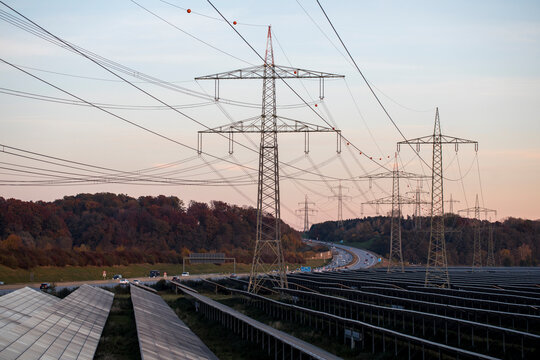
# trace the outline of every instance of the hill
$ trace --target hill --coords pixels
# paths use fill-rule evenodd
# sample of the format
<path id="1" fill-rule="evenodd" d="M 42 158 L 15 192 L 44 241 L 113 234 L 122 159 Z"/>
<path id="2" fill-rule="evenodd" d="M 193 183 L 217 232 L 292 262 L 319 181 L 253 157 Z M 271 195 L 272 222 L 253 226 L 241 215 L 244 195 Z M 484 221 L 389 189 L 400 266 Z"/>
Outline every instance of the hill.
<path id="1" fill-rule="evenodd" d="M 494 250 L 496 261 L 500 266 L 537 266 L 540 262 L 540 221 L 527 220 L 514 218 L 510 218 L 492 223 L 494 234 Z M 344 240 L 344 244 L 352 243 L 387 257 L 389 252 L 390 228 L 390 217 L 379 216 L 345 220 L 343 229 L 338 229 L 336 222 L 330 221 L 313 225 L 307 235 L 311 238 L 326 241 L 337 241 Z M 487 256 L 487 243 L 489 222 L 466 218 L 455 215 L 450 215 L 445 219 L 447 257 L 449 265 L 472 265 L 474 228 L 478 224 L 482 229 L 482 246 L 484 263 Z M 404 261 L 413 264 L 426 264 L 429 241 L 429 218 L 422 218 L 422 225 L 420 230 L 414 229 L 414 218 L 408 217 L 402 220 L 402 248 Z"/>
<path id="2" fill-rule="evenodd" d="M 253 242 L 256 228 L 256 209 L 249 207 L 240 207 L 217 201 L 209 203 L 191 202 L 186 206 L 178 197 L 144 196 L 137 199 L 121 194 L 99 193 L 69 196 L 53 202 L 32 202 L 0 198 L 0 264 L 15 268 L 30 268 L 35 266 L 96 265 L 126 265 L 132 263 L 154 263 L 158 262 L 179 263 L 191 252 L 224 252 L 230 257 L 236 257 L 237 262 L 251 263 Z M 303 262 L 303 256 L 297 252 L 302 245 L 299 233 L 282 222 L 282 237 L 285 259 L 289 262 Z"/>

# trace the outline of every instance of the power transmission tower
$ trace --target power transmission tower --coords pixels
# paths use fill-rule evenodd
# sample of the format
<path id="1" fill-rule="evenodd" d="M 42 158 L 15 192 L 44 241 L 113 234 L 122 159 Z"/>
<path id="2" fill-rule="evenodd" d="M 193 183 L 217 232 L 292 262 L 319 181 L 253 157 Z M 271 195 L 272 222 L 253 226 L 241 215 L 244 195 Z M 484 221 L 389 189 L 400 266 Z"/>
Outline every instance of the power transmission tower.
<path id="1" fill-rule="evenodd" d="M 488 239 L 487 258 L 486 267 L 495 267 L 496 263 L 495 264 L 494 245 L 494 232 L 493 225 L 490 220 L 488 231 Z"/>
<path id="2" fill-rule="evenodd" d="M 421 205 L 426 203 L 421 200 L 421 195 L 424 194 L 429 194 L 429 192 L 427 191 L 422 190 L 422 182 L 421 180 L 417 180 L 417 185 L 415 191 L 411 191 L 406 193 L 407 194 L 414 194 L 415 198 L 414 218 L 415 220 L 414 226 L 416 230 L 420 230 L 421 228 L 422 221 L 421 216 L 422 214 L 421 209 Z"/>
<path id="3" fill-rule="evenodd" d="M 364 204 L 392 204 L 391 217 L 390 252 L 389 254 L 388 273 L 395 269 L 394 260 L 397 260 L 397 265 L 403 273 L 404 269 L 402 252 L 401 229 L 401 204 L 412 204 L 416 202 L 416 199 L 411 199 L 400 196 L 399 189 L 399 181 L 400 177 L 412 179 L 416 178 L 417 179 L 425 178 L 425 176 L 401 171 L 399 171 L 397 159 L 397 155 L 396 153 L 393 171 L 365 176 L 360 178 L 378 179 L 387 178 L 392 178 L 393 182 L 391 200 L 387 197 L 365 202 Z"/>
<path id="4" fill-rule="evenodd" d="M 479 206 L 479 199 L 477 193 L 474 207 L 460 210 L 457 213 L 466 212 L 468 217 L 470 212 L 474 212 L 474 217 L 477 221 L 474 227 L 473 259 L 472 266 L 473 270 L 478 269 L 482 267 L 482 255 L 481 232 L 480 213 L 482 212 L 486 214 L 486 218 L 488 213 L 493 212 L 496 216 L 496 210 L 489 209 L 485 208 Z M 490 247 L 491 249 L 492 255 L 494 266 L 493 244 L 488 242 L 488 258 L 490 257 L 489 252 Z"/>
<path id="5" fill-rule="evenodd" d="M 442 135 L 440 125 L 439 112 L 437 107 L 435 117 L 435 121 L 433 135 L 401 141 L 397 143 L 398 152 L 401 144 L 416 145 L 416 151 L 419 152 L 421 145 L 433 145 L 432 160 L 432 178 L 431 201 L 431 221 L 430 238 L 426 268 L 425 286 L 433 286 L 450 287 L 450 281 L 448 270 L 445 241 L 444 216 L 443 179 L 442 153 L 443 145 L 448 144 L 453 144 L 457 153 L 459 144 L 475 144 L 475 151 L 478 151 L 478 142 L 445 135 Z"/>
<path id="6" fill-rule="evenodd" d="M 453 204 L 455 203 L 459 203 L 461 201 L 457 200 L 453 200 L 452 195 L 451 193 L 450 196 L 450 200 L 445 200 L 443 201 L 449 203 L 449 212 L 447 213 L 454 214 L 453 208 Z"/>
<path id="7" fill-rule="evenodd" d="M 337 227 L 340 229 L 344 228 L 343 227 L 343 199 L 347 200 L 351 200 L 351 196 L 343 195 L 343 189 L 346 189 L 348 192 L 348 187 L 345 187 L 341 185 L 341 181 L 340 179 L 338 187 L 333 187 L 333 189 L 338 189 L 338 191 L 337 195 L 330 196 L 329 198 L 332 199 L 337 199 L 338 201 L 338 210 L 337 223 L 338 221 Z"/>
<path id="8" fill-rule="evenodd" d="M 310 229 L 309 224 L 309 214 L 314 215 L 317 211 L 313 209 L 309 209 L 309 205 L 316 205 L 312 202 L 308 202 L 308 197 L 309 196 L 305 195 L 305 200 L 303 203 L 299 201 L 298 205 L 304 205 L 304 207 L 296 210 L 297 213 L 303 213 L 304 215 L 304 226 L 303 231 L 305 235 L 309 230 Z"/>
<path id="9" fill-rule="evenodd" d="M 257 293 L 265 280 L 265 274 L 277 269 L 279 275 L 278 279 L 270 278 L 279 287 L 288 287 L 281 243 L 278 143 L 277 138 L 278 133 L 304 133 L 304 151 L 309 153 L 309 132 L 333 132 L 337 134 L 338 153 L 341 145 L 341 138 L 340 131 L 333 128 L 324 127 L 299 121 L 278 117 L 276 113 L 276 79 L 301 78 L 319 79 L 320 98 L 324 98 L 324 78 L 334 78 L 345 77 L 341 75 L 275 65 L 272 45 L 271 28 L 268 27 L 265 61 L 263 65 L 220 73 L 196 78 L 196 80 L 215 80 L 215 99 L 219 100 L 219 81 L 227 79 L 263 79 L 262 100 L 262 112 L 260 117 L 239 121 L 211 129 L 198 132 L 198 151 L 202 153 L 202 135 L 219 133 L 228 135 L 229 141 L 229 152 L 233 153 L 233 134 L 238 133 L 259 133 L 260 135 L 257 210 L 257 221 L 256 238 L 248 288 L 248 292 Z"/>

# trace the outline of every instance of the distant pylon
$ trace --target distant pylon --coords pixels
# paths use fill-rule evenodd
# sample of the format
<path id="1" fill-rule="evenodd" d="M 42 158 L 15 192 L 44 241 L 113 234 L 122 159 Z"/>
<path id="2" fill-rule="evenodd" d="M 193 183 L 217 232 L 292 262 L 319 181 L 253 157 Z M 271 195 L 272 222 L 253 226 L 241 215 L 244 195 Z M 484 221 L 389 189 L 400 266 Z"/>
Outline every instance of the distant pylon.
<path id="1" fill-rule="evenodd" d="M 391 201 L 388 201 L 388 197 L 378 199 L 364 203 L 365 204 L 374 204 L 377 206 L 380 204 L 392 204 L 391 215 L 390 250 L 389 252 L 388 267 L 387 271 L 390 272 L 396 270 L 404 271 L 403 257 L 402 252 L 401 223 L 401 204 L 411 204 L 416 202 L 416 199 L 409 199 L 400 195 L 399 184 L 400 177 L 412 179 L 420 179 L 426 177 L 421 175 L 400 171 L 399 172 L 397 153 L 396 153 L 392 172 L 388 172 L 364 176 L 360 178 L 369 178 L 369 180 L 387 178 L 392 178 L 392 192 Z"/>
<path id="2" fill-rule="evenodd" d="M 404 270 L 401 237 L 401 204 L 399 200 L 399 175 L 398 168 L 397 155 L 396 153 L 393 171 L 392 203 L 391 216 L 391 225 L 390 248 L 388 267 L 387 271 L 390 272 L 394 269 L 393 260 L 397 259 L 401 268 L 402 273 Z"/>
<path id="3" fill-rule="evenodd" d="M 453 205 L 454 203 L 458 203 L 461 201 L 457 200 L 453 200 L 452 195 L 453 194 L 450 194 L 450 198 L 449 200 L 445 200 L 445 202 L 449 203 L 449 212 L 450 214 L 454 214 L 454 210 Z"/>
<path id="4" fill-rule="evenodd" d="M 493 225 L 490 220 L 488 231 L 488 242 L 487 255 L 487 259 L 486 266 L 489 267 L 495 267 L 496 265 L 495 261 L 494 248 L 494 232 Z"/>
<path id="5" fill-rule="evenodd" d="M 268 29 L 265 57 L 262 65 L 199 77 L 195 80 L 215 80 L 215 99 L 219 102 L 219 81 L 227 79 L 259 79 L 263 80 L 261 116 L 238 121 L 211 129 L 204 130 L 198 132 L 198 153 L 202 153 L 202 134 L 227 134 L 229 141 L 229 153 L 233 153 L 233 133 L 255 133 L 260 134 L 256 232 L 253 257 L 248 286 L 248 292 L 257 293 L 267 279 L 273 282 L 275 286 L 283 288 L 288 287 L 281 240 L 281 233 L 278 144 L 277 133 L 305 133 L 304 152 L 309 153 L 309 132 L 325 132 L 337 134 L 337 145 L 340 152 L 341 137 L 340 131 L 336 129 L 279 117 L 276 111 L 276 79 L 293 79 L 304 78 L 319 79 L 320 99 L 324 90 L 324 78 L 339 78 L 344 76 L 340 75 L 277 65 L 274 62 L 271 31 L 270 25 Z M 268 277 L 267 274 L 277 269 L 277 277 Z"/>
<path id="6" fill-rule="evenodd" d="M 338 191 L 337 190 L 337 195 L 330 196 L 329 198 L 332 199 L 337 199 L 338 201 L 338 207 L 337 212 L 338 210 L 337 219 L 337 227 L 340 229 L 344 228 L 343 227 L 343 200 L 349 200 L 350 196 L 343 195 L 343 189 L 346 189 L 348 192 L 348 188 L 341 185 L 341 180 L 339 180 L 339 185 L 336 187 Z"/>
<path id="7" fill-rule="evenodd" d="M 296 210 L 297 213 L 303 213 L 304 215 L 304 219 L 303 234 L 307 233 L 310 229 L 309 214 L 310 214 L 314 215 L 317 211 L 313 209 L 309 209 L 309 205 L 316 205 L 312 202 L 310 202 L 309 203 L 307 193 L 305 196 L 305 200 L 303 203 L 299 201 L 298 205 L 304 205 L 304 207 Z"/>
<path id="8" fill-rule="evenodd" d="M 422 182 L 421 180 L 417 180 L 417 185 L 415 191 L 407 192 L 409 194 L 414 194 L 415 196 L 414 219 L 414 226 L 416 230 L 420 230 L 422 225 L 422 220 L 421 215 L 422 217 L 421 205 L 426 203 L 421 200 L 421 194 L 429 194 L 429 192 L 427 191 L 423 191 L 422 188 Z"/>
<path id="9" fill-rule="evenodd" d="M 450 287 L 450 281 L 448 270 L 445 240 L 444 217 L 443 178 L 442 153 L 442 144 L 453 144 L 457 153 L 459 144 L 475 144 L 476 152 L 478 148 L 478 142 L 444 135 L 442 135 L 440 125 L 439 112 L 437 107 L 435 117 L 435 121 L 433 135 L 398 142 L 398 152 L 401 144 L 416 145 L 416 151 L 420 151 L 420 146 L 424 144 L 429 144 L 433 145 L 432 170 L 431 211 L 431 223 L 430 238 L 426 268 L 425 286 L 431 286 Z"/>
<path id="10" fill-rule="evenodd" d="M 486 215 L 491 212 L 496 214 L 496 210 L 489 209 L 481 207 L 480 208 L 478 194 L 476 194 L 475 206 L 472 208 L 462 209 L 457 212 L 467 212 L 468 216 L 470 212 L 474 212 L 474 217 L 477 221 L 474 227 L 473 257 L 472 266 L 473 270 L 478 269 L 482 267 L 482 250 L 480 214 L 483 211 Z M 488 258 L 489 256 L 489 249 L 490 245 L 488 239 Z M 493 253 L 493 251 L 491 243 L 491 249 Z M 494 258 L 493 263 L 494 265 Z"/>

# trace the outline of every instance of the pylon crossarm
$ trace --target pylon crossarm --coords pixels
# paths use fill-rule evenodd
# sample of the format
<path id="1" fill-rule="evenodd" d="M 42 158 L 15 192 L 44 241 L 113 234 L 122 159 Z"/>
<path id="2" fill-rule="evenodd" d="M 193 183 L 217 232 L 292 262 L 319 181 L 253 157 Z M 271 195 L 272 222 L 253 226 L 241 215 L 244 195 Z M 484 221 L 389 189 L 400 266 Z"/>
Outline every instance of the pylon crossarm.
<path id="1" fill-rule="evenodd" d="M 497 212 L 496 210 L 495 210 L 479 207 L 478 208 L 474 207 L 470 207 L 472 208 L 458 210 L 458 213 L 467 212 L 467 213 L 474 212 L 479 212 L 486 213 L 486 214 L 491 212 L 495 214 L 496 216 Z"/>
<path id="2" fill-rule="evenodd" d="M 214 80 L 237 79 L 263 79 L 269 76 L 268 70 L 265 74 L 265 69 L 267 65 L 260 65 L 251 67 L 229 71 L 204 76 L 196 77 L 195 80 Z M 270 76 L 276 78 L 323 78 L 344 78 L 344 75 L 330 73 L 318 71 L 296 68 L 278 65 L 270 65 L 269 66 L 273 66 L 275 75 Z"/>
<path id="3" fill-rule="evenodd" d="M 381 204 L 392 204 L 392 196 L 389 196 L 381 198 L 361 203 L 364 204 L 372 205 Z M 397 200 L 399 204 L 414 204 L 416 203 L 416 199 L 399 196 Z M 424 203 L 428 203 L 426 202 L 421 202 Z"/>
<path id="4" fill-rule="evenodd" d="M 411 173 L 403 171 L 390 171 L 388 172 L 380 173 L 376 174 L 361 176 L 358 177 L 360 178 L 373 179 L 381 179 L 392 178 L 394 177 L 394 173 L 396 173 L 397 177 L 401 178 L 416 179 L 423 179 L 432 178 L 429 176 L 419 174 Z"/>
<path id="5" fill-rule="evenodd" d="M 259 115 L 248 119 L 237 121 L 210 129 L 198 131 L 199 134 L 220 133 L 261 133 L 262 128 Z M 340 133 L 340 131 L 334 128 L 326 127 L 297 120 L 277 116 L 276 120 L 280 121 L 276 125 L 276 132 L 289 132 L 293 133 L 302 132 L 333 132 Z"/>
<path id="6" fill-rule="evenodd" d="M 397 142 L 397 151 L 400 152 L 400 146 L 406 144 L 411 145 L 416 145 L 416 151 L 419 151 L 421 145 L 446 144 L 454 144 L 457 152 L 459 144 L 475 144 L 475 151 L 478 151 L 478 142 L 476 141 L 460 138 L 444 135 L 438 136 L 430 135 L 426 136 L 417 138 L 409 139 L 403 141 Z"/>

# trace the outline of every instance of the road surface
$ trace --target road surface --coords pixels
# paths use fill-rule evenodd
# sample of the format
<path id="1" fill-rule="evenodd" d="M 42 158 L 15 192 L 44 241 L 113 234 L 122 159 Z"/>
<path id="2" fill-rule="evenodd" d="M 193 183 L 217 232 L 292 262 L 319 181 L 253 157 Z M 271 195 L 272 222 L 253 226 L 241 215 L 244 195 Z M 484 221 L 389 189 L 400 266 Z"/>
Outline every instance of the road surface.
<path id="1" fill-rule="evenodd" d="M 309 242 L 332 247 L 339 253 L 333 257 L 332 262 L 321 269 L 323 271 L 346 267 L 351 270 L 364 269 L 374 266 L 378 261 L 378 256 L 365 250 L 360 249 L 336 243 L 332 243 L 314 240 L 309 240 Z M 351 257 L 351 253 L 355 255 Z"/>

